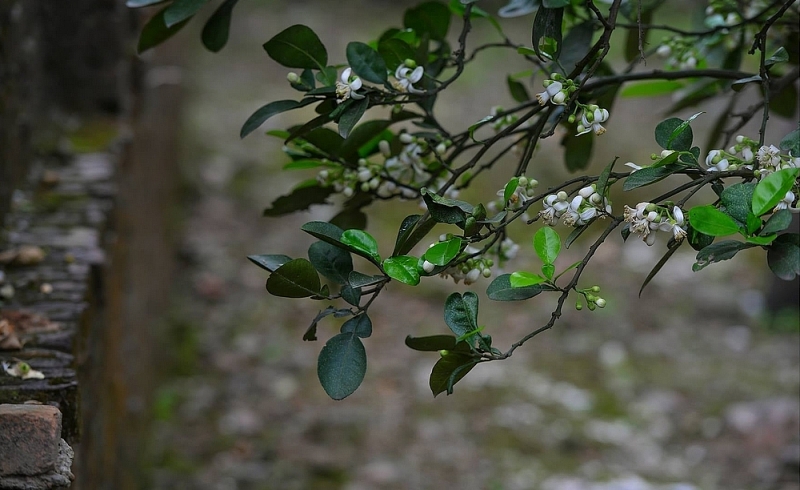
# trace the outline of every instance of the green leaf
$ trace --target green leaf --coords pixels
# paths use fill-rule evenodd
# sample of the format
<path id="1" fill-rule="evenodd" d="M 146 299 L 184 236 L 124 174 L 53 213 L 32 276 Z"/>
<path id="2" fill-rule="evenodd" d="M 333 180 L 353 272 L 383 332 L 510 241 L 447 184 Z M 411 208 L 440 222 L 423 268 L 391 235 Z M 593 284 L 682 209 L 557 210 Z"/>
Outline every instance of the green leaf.
<path id="1" fill-rule="evenodd" d="M 510 76 L 508 76 L 506 81 L 510 93 L 513 99 L 517 102 L 522 103 L 530 100 L 530 96 L 527 90 L 523 84 L 515 80 Z"/>
<path id="2" fill-rule="evenodd" d="M 352 271 L 348 277 L 348 281 L 351 286 L 355 288 L 360 288 L 380 283 L 380 282 L 385 281 L 385 277 L 382 275 L 368 275 L 361 273 L 357 271 Z"/>
<path id="3" fill-rule="evenodd" d="M 302 338 L 305 341 L 316 341 L 317 339 L 316 333 L 319 321 L 332 314 L 335 314 L 338 310 L 331 305 L 323 310 L 319 311 L 315 318 L 314 318 L 309 326 L 306 330 Z"/>
<path id="4" fill-rule="evenodd" d="M 548 60 L 553 59 L 558 59 L 562 48 L 562 21 L 564 8 L 539 8 L 536 13 L 532 31 L 532 45 L 534 50 L 539 58 Z M 548 38 L 552 39 L 555 43 L 555 48 L 551 53 L 547 54 L 542 51 L 542 41 Z"/>
<path id="5" fill-rule="evenodd" d="M 512 287 L 517 288 L 522 288 L 539 284 L 545 282 L 547 279 L 544 277 L 538 275 L 523 271 L 517 271 L 512 273 L 509 280 Z"/>
<path id="6" fill-rule="evenodd" d="M 757 231 L 761 227 L 762 223 L 761 219 L 755 216 L 752 212 L 748 212 L 746 219 L 746 224 L 745 226 L 747 235 L 751 235 Z"/>
<path id="7" fill-rule="evenodd" d="M 690 222 L 687 227 L 687 238 L 691 247 L 695 250 L 699 251 L 708 246 L 714 241 L 714 237 L 704 234 L 694 229 Z"/>
<path id="8" fill-rule="evenodd" d="M 477 360 L 471 356 L 467 354 L 455 352 L 449 352 L 440 358 L 434 366 L 430 376 L 429 385 L 434 396 L 446 391 L 448 395 L 452 394 L 454 385 L 459 381 L 477 364 Z"/>
<path id="9" fill-rule="evenodd" d="M 478 298 L 476 294 L 471 292 L 467 292 L 463 294 L 457 293 L 453 293 L 446 298 L 444 313 L 444 318 L 445 322 L 458 339 L 478 330 Z"/>
<path id="10" fill-rule="evenodd" d="M 362 230 L 366 228 L 367 222 L 367 215 L 357 207 L 346 207 L 329 220 L 329 222 L 343 229 L 358 229 Z"/>
<path id="11" fill-rule="evenodd" d="M 367 364 L 366 353 L 362 342 L 355 333 L 340 333 L 329 340 L 321 351 L 318 360 L 318 376 L 321 384 L 326 393 L 334 400 L 341 400 L 353 393 L 363 381 L 366 372 Z"/>
<path id="12" fill-rule="evenodd" d="M 657 182 L 682 169 L 683 167 L 676 165 L 666 165 L 668 166 L 654 167 L 648 167 L 638 170 L 627 177 L 623 185 L 623 190 L 627 191 Z"/>
<path id="13" fill-rule="evenodd" d="M 456 346 L 456 337 L 449 335 L 438 335 L 422 337 L 413 337 L 408 335 L 405 340 L 405 345 L 413 350 L 429 352 L 444 350 L 453 350 Z"/>
<path id="14" fill-rule="evenodd" d="M 340 241 L 345 245 L 353 249 L 369 256 L 377 260 L 380 260 L 377 241 L 368 233 L 362 230 L 352 229 L 343 232 Z"/>
<path id="15" fill-rule="evenodd" d="M 786 84 L 780 91 L 771 95 L 769 101 L 769 109 L 775 114 L 788 119 L 793 119 L 798 110 L 798 92 L 794 85 L 790 84 Z"/>
<path id="16" fill-rule="evenodd" d="M 364 114 L 369 106 L 369 98 L 365 97 L 365 98 L 353 101 L 344 109 L 338 122 L 338 129 L 339 133 L 343 138 L 347 138 L 354 127 Z"/>
<path id="17" fill-rule="evenodd" d="M 274 272 L 278 268 L 293 259 L 288 256 L 280 254 L 264 254 L 260 255 L 249 255 L 247 258 L 256 265 L 270 272 Z"/>
<path id="18" fill-rule="evenodd" d="M 581 170 L 585 170 L 589 166 L 592 154 L 594 137 L 587 135 L 577 136 L 571 132 L 566 133 L 562 139 L 561 144 L 564 148 L 564 157 L 566 168 L 571 172 L 575 172 Z"/>
<path id="19" fill-rule="evenodd" d="M 300 100 L 302 101 L 284 100 L 274 101 L 260 108 L 247 119 L 240 131 L 240 138 L 243 138 L 262 125 L 269 118 L 280 113 L 306 106 L 317 101 L 309 98 Z"/>
<path id="20" fill-rule="evenodd" d="M 614 158 L 604 169 L 600 174 L 596 183 L 596 192 L 601 196 L 607 196 L 607 193 L 606 189 L 608 185 L 608 180 L 615 164 L 618 158 Z"/>
<path id="21" fill-rule="evenodd" d="M 533 243 L 534 251 L 544 264 L 550 264 L 554 263 L 560 252 L 561 246 L 561 240 L 558 234 L 550 227 L 541 227 L 535 234 L 533 238 Z"/>
<path id="22" fill-rule="evenodd" d="M 360 288 L 352 287 L 350 284 L 343 286 L 340 292 L 341 297 L 349 304 L 357 307 L 360 305 L 360 301 L 362 293 Z"/>
<path id="23" fill-rule="evenodd" d="M 404 219 L 399 229 L 395 247 L 392 253 L 393 256 L 406 254 L 429 233 L 436 224 L 435 220 L 430 217 L 423 219 L 418 215 L 410 215 Z"/>
<path id="24" fill-rule="evenodd" d="M 781 149 L 787 152 L 789 152 L 794 156 L 800 156 L 800 129 L 796 129 L 788 134 L 783 138 L 779 144 L 780 148 Z"/>
<path id="25" fill-rule="evenodd" d="M 768 245 L 774 241 L 778 236 L 777 234 L 770 234 L 772 235 L 756 236 L 749 236 L 745 239 L 747 243 L 756 244 L 754 245 L 764 246 Z"/>
<path id="26" fill-rule="evenodd" d="M 775 240 L 767 250 L 767 258 L 768 266 L 777 277 L 784 280 L 793 280 L 796 276 L 800 275 L 800 234 L 794 233 L 788 233 L 780 236 Z"/>
<path id="27" fill-rule="evenodd" d="M 319 276 L 310 261 L 300 258 L 294 259 L 282 265 L 271 274 L 266 284 L 267 291 L 273 295 L 282 297 L 295 298 L 302 298 L 318 294 L 321 286 Z"/>
<path id="28" fill-rule="evenodd" d="M 555 272 L 555 266 L 552 264 L 543 264 L 541 270 L 544 275 L 547 279 L 552 280 L 553 276 Z"/>
<path id="29" fill-rule="evenodd" d="M 776 64 L 789 61 L 789 57 L 788 53 L 784 47 L 779 47 L 772 56 L 765 60 L 765 66 L 769 67 Z"/>
<path id="30" fill-rule="evenodd" d="M 710 236 L 726 236 L 740 231 L 740 227 L 731 217 L 715 208 L 712 204 L 711 205 L 700 206 L 690 209 L 688 214 L 690 223 L 695 230 Z"/>
<path id="31" fill-rule="evenodd" d="M 508 203 L 518 186 L 518 181 L 519 181 L 518 177 L 512 177 L 506 185 L 504 189 L 504 205 L 507 205 Z"/>
<path id="32" fill-rule="evenodd" d="M 370 318 L 365 312 L 346 321 L 342 326 L 340 332 L 343 333 L 352 333 L 361 338 L 367 338 L 371 336 L 372 330 L 372 323 Z"/>
<path id="33" fill-rule="evenodd" d="M 448 32 L 451 18 L 450 10 L 443 4 L 436 2 L 426 2 L 405 11 L 403 22 L 404 26 L 413 30 L 420 36 L 429 35 L 431 39 L 439 41 L 444 40 Z"/>
<path id="34" fill-rule="evenodd" d="M 328 66 L 316 72 L 316 79 L 324 86 L 316 90 L 318 92 L 310 91 L 308 94 L 335 93 L 335 84 L 337 80 L 337 76 L 338 72 L 336 67 Z M 328 92 L 325 91 L 326 88 Z"/>
<path id="35" fill-rule="evenodd" d="M 736 92 L 741 91 L 747 84 L 756 83 L 761 83 L 762 79 L 760 75 L 753 75 L 753 76 L 742 78 L 737 80 L 732 83 L 731 88 Z"/>
<path id="36" fill-rule="evenodd" d="M 763 236 L 768 235 L 782 231 L 789 227 L 792 221 L 792 213 L 787 209 L 781 209 L 771 216 L 767 221 L 760 233 Z"/>
<path id="37" fill-rule="evenodd" d="M 748 215 L 751 214 L 751 204 L 755 188 L 755 183 L 737 183 L 726 188 L 722 193 L 720 197 L 721 204 L 725 207 L 725 212 L 732 217 L 741 223 L 746 224 Z"/>
<path id="38" fill-rule="evenodd" d="M 683 151 L 691 148 L 693 137 L 692 129 L 688 124 L 684 125 L 685 121 L 679 118 L 672 117 L 661 122 L 655 127 L 655 140 L 663 149 Z"/>
<path id="39" fill-rule="evenodd" d="M 423 199 L 427 206 L 429 212 L 434 219 L 440 223 L 455 224 L 463 227 L 467 215 L 471 215 L 474 208 L 469 204 L 463 201 L 454 200 L 442 197 L 423 188 L 421 191 Z"/>
<path id="40" fill-rule="evenodd" d="M 170 6 L 165 10 L 164 17 L 164 21 L 167 28 L 171 27 L 194 16 L 204 4 L 208 3 L 208 0 L 174 0 Z"/>
<path id="41" fill-rule="evenodd" d="M 239 0 L 225 0 L 209 19 L 206 23 L 202 31 L 201 39 L 203 44 L 209 51 L 216 52 L 220 51 L 226 44 L 228 40 L 233 9 Z"/>
<path id="42" fill-rule="evenodd" d="M 752 201 L 752 210 L 755 215 L 760 217 L 773 209 L 785 196 L 795 183 L 797 178 L 800 173 L 800 168 L 786 168 L 772 173 L 763 179 L 756 185 Z"/>
<path id="43" fill-rule="evenodd" d="M 654 97 L 673 93 L 682 88 L 684 84 L 678 81 L 659 80 L 657 81 L 648 81 L 629 84 L 619 93 L 623 97 Z"/>
<path id="44" fill-rule="evenodd" d="M 311 144 L 322 152 L 325 156 L 335 155 L 340 150 L 345 140 L 336 132 L 330 129 L 322 127 L 319 127 L 307 133 L 302 139 L 306 142 Z"/>
<path id="45" fill-rule="evenodd" d="M 754 245 L 732 240 L 725 240 L 707 246 L 698 252 L 696 256 L 696 262 L 692 267 L 693 271 L 698 271 L 713 263 L 733 258 L 740 250 L 753 247 Z"/>
<path id="46" fill-rule="evenodd" d="M 304 68 L 324 70 L 327 64 L 328 57 L 326 49 L 314 31 L 307 26 L 298 24 L 291 26 L 277 34 L 263 45 L 268 55 L 281 65 L 291 68 Z"/>
<path id="47" fill-rule="evenodd" d="M 396 38 L 390 38 L 379 42 L 378 47 L 378 52 L 383 59 L 388 70 L 394 71 L 407 59 L 414 59 L 414 50 L 405 42 Z"/>
<path id="48" fill-rule="evenodd" d="M 270 208 L 264 209 L 263 216 L 270 217 L 280 216 L 294 212 L 308 209 L 311 205 L 318 204 L 329 204 L 327 199 L 335 190 L 331 187 L 323 187 L 316 185 L 297 188 L 287 195 L 280 197 L 273 202 Z"/>
<path id="49" fill-rule="evenodd" d="M 590 224 L 586 224 L 576 228 L 569 234 L 565 240 L 565 245 L 564 243 L 565 248 L 569 249 L 573 242 L 589 228 Z"/>
<path id="50" fill-rule="evenodd" d="M 168 0 L 126 0 L 126 7 L 134 9 L 139 8 L 150 6 L 158 4 L 163 3 Z"/>
<path id="51" fill-rule="evenodd" d="M 455 237 L 451 239 L 443 242 L 436 243 L 428 249 L 423 256 L 424 259 L 437 266 L 444 266 L 448 264 L 461 252 L 463 242 L 461 238 Z"/>
<path id="52" fill-rule="evenodd" d="M 554 289 L 546 284 L 542 284 L 521 288 L 516 288 L 511 285 L 510 278 L 511 274 L 503 274 L 494 279 L 487 289 L 487 296 L 494 301 L 517 301 L 529 299 L 539 294 L 544 291 L 550 291 Z"/>
<path id="53" fill-rule="evenodd" d="M 353 129 L 344 141 L 337 154 L 347 160 L 356 160 L 360 157 L 359 152 L 361 148 L 370 143 L 372 139 L 381 134 L 387 127 L 391 125 L 392 121 L 382 120 L 370 120 L 359 125 Z"/>
<path id="54" fill-rule="evenodd" d="M 393 279 L 406 284 L 414 286 L 420 283 L 420 278 L 418 264 L 419 260 L 415 257 L 405 255 L 401 255 L 388 258 L 384 260 L 382 266 L 387 275 Z"/>
<path id="55" fill-rule="evenodd" d="M 346 51 L 346 55 L 348 63 L 355 73 L 364 80 L 378 84 L 382 84 L 387 81 L 387 68 L 385 63 L 377 51 L 366 44 L 358 42 L 350 42 L 347 46 Z"/>
<path id="56" fill-rule="evenodd" d="M 165 12 L 169 6 L 163 9 L 150 19 L 143 27 L 138 40 L 137 51 L 140 54 L 164 42 L 176 33 L 188 23 L 188 19 L 178 23 L 170 27 L 167 27 L 164 20 Z"/>
<path id="57" fill-rule="evenodd" d="M 353 269 L 353 265 L 352 258 L 349 252 L 324 241 L 319 241 L 312 244 L 309 248 L 308 252 L 309 260 L 318 272 L 329 279 L 341 284 L 347 284 L 349 274 Z"/>

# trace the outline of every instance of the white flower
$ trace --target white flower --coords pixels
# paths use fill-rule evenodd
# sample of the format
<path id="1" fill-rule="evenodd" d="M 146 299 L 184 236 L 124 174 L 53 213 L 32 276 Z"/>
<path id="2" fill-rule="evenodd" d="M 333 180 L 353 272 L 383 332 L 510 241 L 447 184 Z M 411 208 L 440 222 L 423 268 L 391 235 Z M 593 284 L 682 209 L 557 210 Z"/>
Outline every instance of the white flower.
<path id="1" fill-rule="evenodd" d="M 743 158 L 744 162 L 749 162 L 753 160 L 754 156 L 754 154 L 752 150 L 749 146 L 745 146 L 741 151 Z"/>
<path id="2" fill-rule="evenodd" d="M 773 145 L 768 146 L 763 146 L 758 150 L 756 156 L 758 160 L 760 166 L 765 167 L 777 167 L 781 164 L 780 154 L 780 150 Z"/>
<path id="3" fill-rule="evenodd" d="M 423 67 L 419 66 L 413 69 L 403 64 L 396 69 L 395 74 L 396 81 L 392 83 L 393 87 L 400 92 L 408 92 L 418 94 L 424 93 L 424 91 L 414 88 L 413 84 L 418 82 L 422 79 L 424 72 Z"/>
<path id="4" fill-rule="evenodd" d="M 631 173 L 638 171 L 636 170 L 641 170 L 643 167 L 636 164 L 632 162 L 628 162 L 624 164 L 624 165 L 633 169 Z"/>
<path id="5" fill-rule="evenodd" d="M 670 56 L 672 52 L 672 50 L 670 46 L 665 44 L 661 44 L 658 48 L 656 52 L 657 55 L 666 58 Z"/>
<path id="6" fill-rule="evenodd" d="M 788 209 L 793 212 L 800 212 L 800 209 L 796 208 L 791 208 L 791 206 L 795 200 L 795 194 L 791 191 L 787 191 L 783 199 L 775 206 L 774 211 L 776 211 L 784 209 Z"/>
<path id="7" fill-rule="evenodd" d="M 362 99 L 366 96 L 355 92 L 362 87 L 363 83 L 360 78 L 352 73 L 352 68 L 348 67 L 342 73 L 339 81 L 336 82 L 336 93 L 338 102 L 342 102 L 350 98 L 357 100 Z"/>
<path id="8" fill-rule="evenodd" d="M 711 150 L 706 157 L 705 162 L 708 167 L 709 172 L 725 171 L 730 165 L 728 159 L 724 157 L 722 150 Z"/>
<path id="9" fill-rule="evenodd" d="M 579 209 L 582 204 L 584 200 L 581 196 L 576 196 L 570 203 L 568 209 L 564 213 L 562 217 L 562 222 L 567 226 L 578 226 L 582 224 Z"/>
<path id="10" fill-rule="evenodd" d="M 561 92 L 563 86 L 560 82 L 554 81 L 547 86 L 546 85 L 545 91 L 536 95 L 536 98 L 540 105 L 543 106 L 547 104 L 547 102 L 557 94 Z"/>
<path id="11" fill-rule="evenodd" d="M 605 109 L 597 108 L 592 111 L 584 111 L 581 119 L 581 123 L 578 127 L 579 135 L 585 134 L 592 130 L 598 136 L 603 134 L 607 131 L 600 123 L 605 122 L 609 116 L 609 112 Z"/>
<path id="12" fill-rule="evenodd" d="M 464 283 L 465 285 L 469 285 L 477 281 L 481 276 L 481 270 L 476 268 L 469 271 L 464 278 Z"/>

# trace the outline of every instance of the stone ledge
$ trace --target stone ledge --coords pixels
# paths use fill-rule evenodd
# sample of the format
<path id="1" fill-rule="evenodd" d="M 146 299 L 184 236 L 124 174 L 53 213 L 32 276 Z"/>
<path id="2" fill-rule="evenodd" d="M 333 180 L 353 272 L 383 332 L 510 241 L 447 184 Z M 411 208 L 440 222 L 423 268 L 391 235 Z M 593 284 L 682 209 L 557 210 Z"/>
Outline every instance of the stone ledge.
<path id="1" fill-rule="evenodd" d="M 69 488 L 72 483 L 74 476 L 70 470 L 74 456 L 72 448 L 61 438 L 58 447 L 58 454 L 54 470 L 46 473 L 32 476 L 0 476 L 0 489 L 5 490 L 60 490 Z"/>
<path id="2" fill-rule="evenodd" d="M 61 412 L 53 406 L 25 404 L 19 405 L 3 404 L 0 407 L 0 476 L 19 475 L 36 475 L 53 471 L 56 466 L 62 423 Z"/>

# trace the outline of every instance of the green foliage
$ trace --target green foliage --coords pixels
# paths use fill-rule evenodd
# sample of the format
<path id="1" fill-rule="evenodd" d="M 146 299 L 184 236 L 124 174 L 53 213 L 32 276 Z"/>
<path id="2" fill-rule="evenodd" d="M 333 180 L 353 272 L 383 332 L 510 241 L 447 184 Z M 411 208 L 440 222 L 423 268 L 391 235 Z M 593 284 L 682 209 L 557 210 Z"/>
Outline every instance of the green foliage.
<path id="1" fill-rule="evenodd" d="M 298 24 L 291 26 L 277 34 L 262 46 L 271 58 L 283 66 L 291 68 L 303 68 L 324 70 L 327 65 L 328 55 L 326 49 L 314 31 L 305 25 Z"/>
<path id="2" fill-rule="evenodd" d="M 772 173 L 759 182 L 755 188 L 752 200 L 752 211 L 757 216 L 761 216 L 771 210 L 785 195 L 796 184 L 796 180 L 800 172 L 800 168 L 788 168 Z"/>
<path id="3" fill-rule="evenodd" d="M 367 367 L 366 351 L 359 337 L 355 331 L 341 333 L 331 338 L 321 350 L 318 360 L 318 376 L 321 384 L 326 393 L 334 400 L 341 400 L 353 393 L 363 381 Z"/>

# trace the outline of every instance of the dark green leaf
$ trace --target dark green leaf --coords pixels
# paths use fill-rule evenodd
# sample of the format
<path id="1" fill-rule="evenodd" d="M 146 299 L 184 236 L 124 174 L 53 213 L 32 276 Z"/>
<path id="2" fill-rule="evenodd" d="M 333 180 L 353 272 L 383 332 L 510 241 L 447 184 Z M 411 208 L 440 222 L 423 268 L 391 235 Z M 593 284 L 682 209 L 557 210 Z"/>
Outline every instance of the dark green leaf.
<path id="1" fill-rule="evenodd" d="M 608 164 L 600 174 L 596 183 L 596 192 L 601 196 L 606 196 L 607 194 L 606 189 L 608 184 L 608 180 L 610 175 L 617 160 L 616 156 L 613 161 Z"/>
<path id="2" fill-rule="evenodd" d="M 326 49 L 314 31 L 307 26 L 298 24 L 291 26 L 277 34 L 263 45 L 268 55 L 281 65 L 292 68 L 325 69 L 328 58 Z"/>
<path id="3" fill-rule="evenodd" d="M 415 220 L 412 215 L 404 219 L 398 234 L 395 247 L 393 251 L 392 255 L 399 255 L 406 254 L 430 232 L 437 223 L 434 219 L 427 217 L 423 219 L 419 218 Z"/>
<path id="4" fill-rule="evenodd" d="M 726 213 L 744 225 L 747 221 L 747 217 L 751 210 L 751 204 L 755 187 L 755 183 L 737 183 L 726 188 L 722 193 L 720 197 L 721 203 L 725 208 Z"/>
<path id="5" fill-rule="evenodd" d="M 575 68 L 576 63 L 582 59 L 586 54 L 590 47 L 594 31 L 594 25 L 590 20 L 573 26 L 563 39 L 563 46 L 558 63 L 551 63 L 548 68 L 548 72 L 562 72 L 566 70 L 565 76 Z M 597 104 L 610 108 L 612 104 L 602 105 L 598 99 Z M 598 72 L 597 75 L 606 75 Z"/>
<path id="6" fill-rule="evenodd" d="M 463 201 L 454 200 L 441 197 L 436 194 L 431 192 L 426 189 L 422 189 L 422 196 L 432 217 L 438 222 L 463 226 L 467 216 L 472 213 L 473 208 L 470 204 Z"/>
<path id="7" fill-rule="evenodd" d="M 788 134 L 783 138 L 779 144 L 780 148 L 781 149 L 787 152 L 789 152 L 794 156 L 800 156 L 800 129 L 796 129 Z"/>
<path id="8" fill-rule="evenodd" d="M 620 230 L 621 236 L 623 238 L 623 242 L 626 242 L 631 233 L 630 227 L 630 223 L 626 223 Z"/>
<path id="9" fill-rule="evenodd" d="M 189 19 L 195 15 L 204 4 L 208 2 L 208 0 L 174 0 L 171 4 L 165 11 L 164 16 L 164 21 L 167 28 L 171 27 L 179 23 Z"/>
<path id="10" fill-rule="evenodd" d="M 792 213 L 787 209 L 781 209 L 771 216 L 767 221 L 760 233 L 760 235 L 765 236 L 782 231 L 789 227 L 792 221 Z"/>
<path id="11" fill-rule="evenodd" d="M 681 151 L 690 149 L 692 145 L 693 135 L 691 127 L 681 119 L 673 117 L 660 122 L 655 129 L 655 140 L 664 149 Z"/>
<path id="12" fill-rule="evenodd" d="M 405 340 L 406 346 L 414 350 L 421 351 L 431 352 L 443 350 L 451 350 L 455 349 L 456 343 L 456 337 L 449 335 L 438 335 L 422 337 L 413 337 L 408 335 Z"/>
<path id="13" fill-rule="evenodd" d="M 206 48 L 213 52 L 217 52 L 221 50 L 228 41 L 232 12 L 238 0 L 225 0 L 209 19 L 204 26 L 201 37 L 203 43 Z M 313 88 L 313 82 L 310 88 Z"/>
<path id="14" fill-rule="evenodd" d="M 698 271 L 713 263 L 733 258 L 740 250 L 753 247 L 754 245 L 732 240 L 725 240 L 707 246 L 698 252 L 696 258 L 696 262 L 692 267 L 693 271 Z"/>
<path id="15" fill-rule="evenodd" d="M 327 92 L 323 92 L 323 89 L 328 88 L 331 92 L 335 91 L 335 84 L 337 80 L 337 68 L 332 66 L 328 66 L 323 69 L 319 70 L 316 74 L 316 79 L 325 87 L 319 88 L 317 93 L 329 93 Z"/>
<path id="16" fill-rule="evenodd" d="M 341 243 L 342 243 L 350 248 L 374 259 L 379 259 L 378 247 L 377 240 L 368 233 L 362 230 L 351 229 L 343 232 L 340 239 Z"/>
<path id="17" fill-rule="evenodd" d="M 590 224 L 586 224 L 576 228 L 569 234 L 565 241 L 565 248 L 569 248 L 574 241 L 585 231 L 589 228 Z"/>
<path id="18" fill-rule="evenodd" d="M 448 395 L 452 394 L 454 385 L 459 381 L 477 364 L 477 360 L 471 356 L 467 354 L 455 352 L 448 352 L 435 364 L 430 377 L 429 384 L 434 397 L 441 393 L 446 391 Z"/>
<path id="19" fill-rule="evenodd" d="M 769 109 L 775 114 L 788 119 L 793 119 L 798 110 L 798 92 L 794 85 L 795 84 L 786 84 L 780 91 L 771 95 L 769 102 Z"/>
<path id="20" fill-rule="evenodd" d="M 773 209 L 785 196 L 795 183 L 797 178 L 800 173 L 800 168 L 787 168 L 772 173 L 765 177 L 756 185 L 752 201 L 752 210 L 755 215 L 759 217 Z"/>
<path id="21" fill-rule="evenodd" d="M 305 141 L 313 145 L 326 155 L 334 155 L 339 151 L 343 144 L 344 140 L 338 133 L 330 129 L 322 127 L 320 127 L 311 131 L 302 138 Z"/>
<path id="22" fill-rule="evenodd" d="M 350 133 L 366 111 L 369 105 L 369 99 L 365 97 L 365 98 L 355 101 L 348 105 L 343 111 L 338 122 L 338 129 L 339 133 L 343 138 L 347 138 Z"/>
<path id="23" fill-rule="evenodd" d="M 385 277 L 381 275 L 375 275 L 373 276 L 364 274 L 357 271 L 352 271 L 349 275 L 348 280 L 349 284 L 355 288 L 360 288 L 368 286 L 379 283 L 385 280 Z"/>
<path id="24" fill-rule="evenodd" d="M 261 255 L 251 255 L 247 257 L 254 264 L 270 272 L 274 272 L 278 268 L 293 259 L 288 256 L 280 254 L 265 254 Z"/>
<path id="25" fill-rule="evenodd" d="M 784 280 L 791 280 L 800 274 L 800 234 L 794 233 L 788 233 L 780 236 L 771 244 L 767 250 L 767 258 L 768 266 L 777 277 Z"/>
<path id="26" fill-rule="evenodd" d="M 733 82 L 731 86 L 732 89 L 737 92 L 741 91 L 747 84 L 754 83 L 761 83 L 762 79 L 760 75 L 755 75 L 748 77 L 739 79 Z"/>
<path id="27" fill-rule="evenodd" d="M 514 288 L 510 282 L 510 274 L 503 274 L 494 279 L 487 289 L 487 296 L 494 301 L 516 301 L 525 300 L 533 297 L 544 291 L 549 291 L 554 289 L 546 284 L 537 285 L 523 288 Z"/>
<path id="28" fill-rule="evenodd" d="M 515 101 L 522 103 L 530 100 L 530 96 L 527 90 L 523 84 L 515 80 L 509 75 L 506 80 L 510 94 Z"/>
<path id="29" fill-rule="evenodd" d="M 561 247 L 561 240 L 559 235 L 550 227 L 544 226 L 537 231 L 533 238 L 533 244 L 534 250 L 537 255 L 544 264 L 553 264 L 560 253 Z"/>
<path id="30" fill-rule="evenodd" d="M 463 294 L 457 293 L 453 293 L 449 295 L 445 303 L 444 317 L 445 322 L 458 339 L 478 331 L 478 296 L 471 292 L 467 292 Z"/>
<path id="31" fill-rule="evenodd" d="M 405 12 L 403 22 L 404 26 L 414 30 L 418 36 L 423 36 L 427 34 L 432 40 L 444 40 L 448 32 L 451 18 L 449 9 L 443 4 L 436 2 L 427 2 L 409 9 Z"/>
<path id="32" fill-rule="evenodd" d="M 361 338 L 367 338 L 371 336 L 372 330 L 372 324 L 371 320 L 365 312 L 346 321 L 341 328 L 341 333 L 352 333 Z"/>
<path id="33" fill-rule="evenodd" d="M 378 48 L 378 52 L 385 62 L 387 69 L 394 71 L 407 59 L 413 59 L 414 55 L 413 49 L 405 42 L 399 39 L 393 38 L 379 41 Z"/>
<path id="34" fill-rule="evenodd" d="M 274 101 L 260 108 L 247 119 L 240 131 L 240 137 L 243 138 L 262 125 L 269 118 L 280 113 L 306 106 L 317 101 L 314 99 L 307 98 L 300 101 L 286 100 Z"/>
<path id="35" fill-rule="evenodd" d="M 623 185 L 623 190 L 627 191 L 657 182 L 682 169 L 683 167 L 676 165 L 667 165 L 667 166 L 643 168 L 633 173 L 627 177 Z"/>
<path id="36" fill-rule="evenodd" d="M 187 24 L 188 19 L 178 23 L 170 27 L 166 26 L 164 18 L 165 12 L 169 7 L 165 7 L 148 21 L 143 27 L 138 40 L 137 51 L 140 54 L 164 42 L 176 33 Z"/>
<path id="37" fill-rule="evenodd" d="M 690 209 L 688 214 L 689 220 L 695 230 L 710 236 L 726 236 L 740 231 L 740 226 L 731 217 L 715 208 L 712 204 L 704 206 L 700 206 Z"/>
<path id="38" fill-rule="evenodd" d="M 357 307 L 360 305 L 360 301 L 362 294 L 361 289 L 353 287 L 349 285 L 342 286 L 340 293 L 341 297 L 348 303 L 352 305 Z"/>
<path id="39" fill-rule="evenodd" d="M 325 309 L 318 312 L 317 316 L 313 319 L 310 325 L 305 332 L 302 338 L 305 341 L 316 341 L 317 339 L 316 334 L 318 322 L 328 316 L 337 312 L 338 310 L 331 306 L 330 306 Z"/>
<path id="40" fill-rule="evenodd" d="M 308 251 L 309 260 L 319 273 L 331 280 L 341 284 L 347 284 L 349 274 L 353 269 L 352 257 L 348 251 L 323 241 L 312 243 Z"/>
<path id="41" fill-rule="evenodd" d="M 392 121 L 382 120 L 370 120 L 359 125 L 353 129 L 344 141 L 338 153 L 343 158 L 347 160 L 357 160 L 359 156 L 359 150 L 372 141 L 372 139 L 381 134 L 385 129 L 391 125 Z"/>
<path id="42" fill-rule="evenodd" d="M 539 58 L 545 60 L 558 59 L 562 49 L 562 21 L 564 9 L 560 8 L 553 9 L 547 8 L 539 8 L 536 13 L 532 31 L 532 46 Z M 541 42 L 548 38 L 552 39 L 556 43 L 554 51 L 549 55 L 545 55 L 541 49 Z"/>
<path id="43" fill-rule="evenodd" d="M 362 230 L 366 228 L 367 222 L 367 215 L 358 208 L 345 208 L 334 216 L 329 222 L 343 229 L 358 229 Z"/>
<path id="44" fill-rule="evenodd" d="M 695 250 L 699 251 L 712 244 L 714 240 L 714 237 L 702 233 L 694 229 L 690 222 L 687 227 L 687 238 L 691 247 Z"/>
<path id="45" fill-rule="evenodd" d="M 363 344 L 357 335 L 353 333 L 340 333 L 329 340 L 321 351 L 318 360 L 318 376 L 321 384 L 326 393 L 334 400 L 341 400 L 353 393 L 362 382 L 366 372 L 367 364 L 366 354 Z"/>
<path id="46" fill-rule="evenodd" d="M 327 199 L 335 190 L 331 187 L 323 187 L 316 185 L 297 188 L 290 194 L 280 197 L 273 202 L 270 208 L 264 210 L 263 215 L 269 217 L 276 217 L 294 212 L 308 209 L 311 205 L 318 204 L 329 204 Z"/>
<path id="47" fill-rule="evenodd" d="M 769 67 L 775 64 L 784 62 L 789 61 L 789 57 L 788 53 L 784 47 L 779 47 L 774 54 L 765 60 L 765 66 Z"/>
<path id="48" fill-rule="evenodd" d="M 294 259 L 282 265 L 272 273 L 267 281 L 266 286 L 268 292 L 276 296 L 294 298 L 302 298 L 318 294 L 320 291 L 320 280 L 318 275 L 312 264 L 306 259 L 298 258 L 300 259 Z"/>
<path id="49" fill-rule="evenodd" d="M 671 240 L 668 250 L 650 272 L 644 281 L 640 289 L 639 294 L 640 298 L 644 289 L 663 267 L 671 257 L 677 250 L 683 242 L 679 241 Z"/>
<path id="50" fill-rule="evenodd" d="M 135 9 L 136 8 L 140 8 L 154 5 L 162 3 L 168 0 L 127 0 L 126 7 Z"/>
<path id="51" fill-rule="evenodd" d="M 356 74 L 364 80 L 378 84 L 382 84 L 387 81 L 387 68 L 385 63 L 377 51 L 366 44 L 358 42 L 351 42 L 347 45 L 346 52 L 347 60 L 350 66 Z"/>
<path id="52" fill-rule="evenodd" d="M 570 131 L 564 135 L 560 143 L 564 148 L 564 158 L 566 167 L 570 172 L 574 172 L 584 170 L 589 166 L 592 154 L 594 138 L 590 135 L 585 134 L 578 137 Z"/>
<path id="53" fill-rule="evenodd" d="M 425 260 L 437 266 L 444 266 L 448 264 L 461 252 L 463 243 L 461 238 L 455 237 L 451 239 L 443 242 L 437 243 L 428 249 L 423 256 Z"/>
<path id="54" fill-rule="evenodd" d="M 384 270 L 389 277 L 402 283 L 414 286 L 420 283 L 420 276 L 418 266 L 419 260 L 415 257 L 404 255 L 390 257 L 384 260 L 382 265 Z"/>

